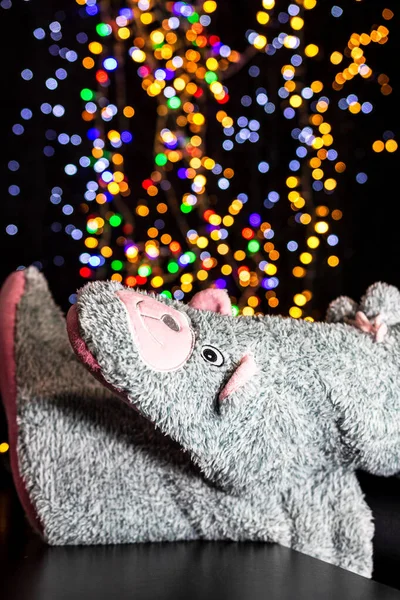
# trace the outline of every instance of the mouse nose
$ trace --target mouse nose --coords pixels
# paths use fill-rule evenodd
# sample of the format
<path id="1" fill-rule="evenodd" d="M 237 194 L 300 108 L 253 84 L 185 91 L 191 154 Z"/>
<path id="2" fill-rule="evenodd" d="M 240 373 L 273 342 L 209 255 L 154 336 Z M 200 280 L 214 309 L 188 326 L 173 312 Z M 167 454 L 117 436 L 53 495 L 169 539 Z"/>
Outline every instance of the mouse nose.
<path id="1" fill-rule="evenodd" d="M 116 291 L 117 296 L 126 308 L 129 327 L 127 328 L 143 362 L 151 368 L 157 371 L 173 371 L 182 367 L 190 357 L 193 351 L 194 335 L 189 322 L 185 315 L 178 310 L 159 301 L 152 297 L 130 290 Z"/>

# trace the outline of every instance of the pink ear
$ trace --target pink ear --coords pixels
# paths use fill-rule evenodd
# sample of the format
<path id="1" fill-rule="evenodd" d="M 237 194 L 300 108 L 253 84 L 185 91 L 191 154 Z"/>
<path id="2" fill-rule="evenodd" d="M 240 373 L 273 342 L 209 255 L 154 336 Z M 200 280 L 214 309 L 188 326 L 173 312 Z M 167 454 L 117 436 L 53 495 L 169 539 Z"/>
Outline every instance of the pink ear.
<path id="1" fill-rule="evenodd" d="M 232 310 L 230 300 L 228 295 L 225 291 L 212 288 L 198 292 L 192 299 L 189 304 L 193 309 L 206 310 L 226 315 L 232 316 Z"/>

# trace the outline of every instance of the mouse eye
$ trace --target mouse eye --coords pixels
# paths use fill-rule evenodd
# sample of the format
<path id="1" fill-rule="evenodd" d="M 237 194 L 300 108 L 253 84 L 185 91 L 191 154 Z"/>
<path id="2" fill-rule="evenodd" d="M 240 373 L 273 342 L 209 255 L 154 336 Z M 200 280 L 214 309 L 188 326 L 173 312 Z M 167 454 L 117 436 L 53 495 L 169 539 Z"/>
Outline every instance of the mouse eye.
<path id="1" fill-rule="evenodd" d="M 224 358 L 221 352 L 217 348 L 210 346 L 202 346 L 201 354 L 204 360 L 212 365 L 220 367 L 224 364 Z"/>
<path id="2" fill-rule="evenodd" d="M 165 325 L 169 328 L 174 331 L 179 332 L 180 330 L 179 324 L 176 321 L 172 316 L 168 314 L 164 314 L 161 318 L 161 319 Z"/>

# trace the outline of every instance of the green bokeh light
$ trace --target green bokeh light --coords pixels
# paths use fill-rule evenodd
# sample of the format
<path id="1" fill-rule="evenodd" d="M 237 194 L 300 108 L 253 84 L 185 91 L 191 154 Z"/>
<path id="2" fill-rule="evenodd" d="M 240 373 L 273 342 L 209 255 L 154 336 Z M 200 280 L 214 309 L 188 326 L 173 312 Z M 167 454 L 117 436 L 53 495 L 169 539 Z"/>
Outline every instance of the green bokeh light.
<path id="1" fill-rule="evenodd" d="M 177 96 L 173 96 L 167 100 L 167 104 L 170 109 L 178 109 L 181 105 L 181 101 L 179 97 Z"/>
<path id="2" fill-rule="evenodd" d="M 216 73 L 211 71 L 207 71 L 205 75 L 205 81 L 209 84 L 210 84 L 218 80 L 218 77 Z"/>
<path id="3" fill-rule="evenodd" d="M 150 265 L 141 265 L 138 270 L 138 272 L 139 276 L 144 277 L 148 277 L 152 272 L 152 267 L 151 269 Z"/>
<path id="4" fill-rule="evenodd" d="M 111 226 L 116 227 L 118 226 L 122 223 L 122 219 L 120 215 L 116 214 L 115 214 L 110 217 L 109 222 Z"/>
<path id="5" fill-rule="evenodd" d="M 168 161 L 168 159 L 166 155 L 162 153 L 160 153 L 155 156 L 155 163 L 159 166 L 164 166 Z"/>
<path id="6" fill-rule="evenodd" d="M 179 270 L 179 264 L 174 261 L 170 261 L 167 266 L 167 270 L 171 273 L 173 274 L 178 272 Z"/>
<path id="7" fill-rule="evenodd" d="M 254 253 L 260 250 L 260 243 L 256 240 L 250 240 L 247 246 L 249 252 Z"/>
<path id="8" fill-rule="evenodd" d="M 111 26 L 105 23 L 100 23 L 96 25 L 96 31 L 99 36 L 104 37 L 105 37 L 111 34 L 112 30 Z"/>
<path id="9" fill-rule="evenodd" d="M 89 101 L 93 99 L 94 95 L 94 92 L 88 88 L 83 88 L 80 93 L 81 98 L 85 101 Z"/>
<path id="10" fill-rule="evenodd" d="M 118 260 L 113 260 L 111 264 L 111 266 L 112 270 L 117 271 L 119 271 L 123 269 L 123 265 L 122 261 Z"/>
<path id="11" fill-rule="evenodd" d="M 232 305 L 231 310 L 232 308 L 232 315 L 234 316 L 238 316 L 239 312 L 239 307 L 236 305 Z"/>

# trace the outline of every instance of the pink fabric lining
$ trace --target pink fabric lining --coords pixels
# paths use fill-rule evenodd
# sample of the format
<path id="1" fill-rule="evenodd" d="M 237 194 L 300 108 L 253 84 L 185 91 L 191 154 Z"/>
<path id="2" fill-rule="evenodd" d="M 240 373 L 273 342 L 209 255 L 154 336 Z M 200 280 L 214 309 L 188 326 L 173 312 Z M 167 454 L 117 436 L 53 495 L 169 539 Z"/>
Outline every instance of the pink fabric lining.
<path id="1" fill-rule="evenodd" d="M 19 463 L 17 450 L 18 438 L 17 413 L 17 392 L 15 350 L 14 344 L 16 321 L 16 312 L 25 288 L 25 277 L 23 271 L 19 271 L 10 275 L 4 284 L 0 294 L 0 387 L 7 418 L 10 447 L 10 456 L 13 479 L 20 501 L 33 528 L 43 535 L 44 528 L 31 501 L 24 482 L 19 470 Z"/>
<path id="2" fill-rule="evenodd" d="M 255 374 L 257 371 L 257 367 L 254 358 L 251 354 L 246 354 L 243 358 L 231 377 L 219 395 L 219 401 L 221 402 L 238 390 L 246 385 Z"/>
<path id="3" fill-rule="evenodd" d="M 232 316 L 232 309 L 229 297 L 225 291 L 211 288 L 196 293 L 188 305 L 193 308 L 201 310 L 207 310 L 225 315 Z"/>
<path id="4" fill-rule="evenodd" d="M 73 305 L 70 309 L 67 315 L 67 331 L 71 345 L 77 355 L 80 359 L 89 369 L 93 373 L 100 371 L 100 366 L 88 349 L 85 342 L 81 337 L 79 331 L 79 323 L 76 305 Z"/>
<path id="5" fill-rule="evenodd" d="M 119 397 L 132 408 L 132 407 L 137 410 L 134 404 L 129 399 L 126 394 L 105 380 L 105 379 L 101 372 L 101 368 L 97 361 L 87 347 L 85 342 L 81 337 L 79 331 L 79 322 L 76 305 L 73 305 L 69 310 L 67 317 L 67 331 L 71 345 L 76 355 L 98 381 L 105 387 Z"/>

